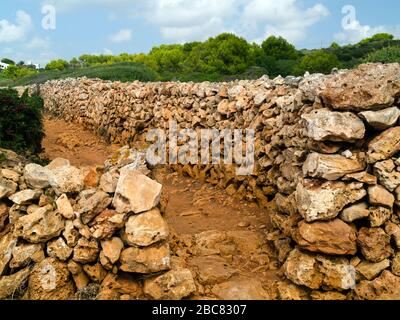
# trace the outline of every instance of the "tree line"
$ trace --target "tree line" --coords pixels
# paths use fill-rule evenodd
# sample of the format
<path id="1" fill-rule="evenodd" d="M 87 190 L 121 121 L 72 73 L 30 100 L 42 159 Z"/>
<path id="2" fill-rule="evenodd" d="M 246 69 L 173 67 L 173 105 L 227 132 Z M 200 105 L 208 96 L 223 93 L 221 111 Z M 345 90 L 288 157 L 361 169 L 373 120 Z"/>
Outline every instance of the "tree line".
<path id="1" fill-rule="evenodd" d="M 400 40 L 395 40 L 392 34 L 381 33 L 363 40 L 356 44 L 343 46 L 334 43 L 328 48 L 309 50 L 305 49 L 299 50 L 284 38 L 272 36 L 260 44 L 250 43 L 243 38 L 229 33 L 224 33 L 203 42 L 192 42 L 181 44 L 162 45 L 154 48 L 148 53 L 133 54 L 123 53 L 116 55 L 93 55 L 85 54 L 67 61 L 62 59 L 53 60 L 46 65 L 45 70 L 62 70 L 114 64 L 124 62 L 131 62 L 144 64 L 158 74 L 162 80 L 217 80 L 228 77 L 252 78 L 267 74 L 271 77 L 293 75 L 302 75 L 307 71 L 314 73 L 330 73 L 333 68 L 351 68 L 363 62 L 400 62 Z M 18 65 L 8 72 L 15 72 L 10 76 L 19 77 L 15 74 Z"/>

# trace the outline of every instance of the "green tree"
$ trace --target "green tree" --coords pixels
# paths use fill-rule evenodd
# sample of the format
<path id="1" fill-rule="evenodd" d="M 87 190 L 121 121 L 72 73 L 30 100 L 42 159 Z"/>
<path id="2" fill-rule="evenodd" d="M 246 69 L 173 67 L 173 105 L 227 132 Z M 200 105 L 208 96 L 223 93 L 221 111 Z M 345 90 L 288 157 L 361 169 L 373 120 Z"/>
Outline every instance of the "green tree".
<path id="1" fill-rule="evenodd" d="M 365 60 L 365 62 L 374 62 L 391 63 L 400 62 L 400 47 L 398 46 L 395 46 L 391 47 L 386 47 L 369 54 Z"/>
<path id="2" fill-rule="evenodd" d="M 15 65 L 15 62 L 12 60 L 7 58 L 3 58 L 1 61 L 1 62 L 11 65 Z"/>
<path id="3" fill-rule="evenodd" d="M 332 45 L 331 43 L 330 48 L 335 49 L 339 49 L 340 47 L 340 45 L 336 42 L 332 42 Z"/>
<path id="4" fill-rule="evenodd" d="M 10 65 L 8 68 L 3 71 L 3 75 L 8 78 L 14 80 L 18 78 L 30 75 L 37 74 L 38 72 L 36 69 L 24 67 L 25 66 Z"/>
<path id="5" fill-rule="evenodd" d="M 371 42 L 383 40 L 393 40 L 394 38 L 395 37 L 391 34 L 385 33 L 378 33 L 369 38 L 364 39 L 359 42 L 359 44 L 365 44 Z"/>
<path id="6" fill-rule="evenodd" d="M 287 60 L 296 59 L 298 55 L 296 48 L 285 39 L 281 37 L 270 36 L 263 42 L 261 46 L 264 51 L 266 56 L 273 58 L 277 60 Z"/>
<path id="7" fill-rule="evenodd" d="M 69 65 L 68 62 L 62 59 L 59 59 L 51 61 L 46 65 L 45 69 L 48 70 L 62 70 L 66 69 Z"/>
<path id="8" fill-rule="evenodd" d="M 307 55 L 300 61 L 299 65 L 294 68 L 295 73 L 299 75 L 303 74 L 307 71 L 311 73 L 320 73 L 329 74 L 332 70 L 332 69 L 336 67 L 340 67 L 340 62 L 337 57 L 337 56 L 324 50 L 315 50 Z"/>

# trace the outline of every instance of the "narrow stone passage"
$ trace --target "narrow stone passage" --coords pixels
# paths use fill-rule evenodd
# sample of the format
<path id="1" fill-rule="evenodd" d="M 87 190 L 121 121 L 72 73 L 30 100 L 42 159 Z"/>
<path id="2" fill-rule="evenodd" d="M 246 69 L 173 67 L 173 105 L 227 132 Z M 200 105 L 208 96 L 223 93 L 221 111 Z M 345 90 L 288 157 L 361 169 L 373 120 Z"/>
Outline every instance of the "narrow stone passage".
<path id="1" fill-rule="evenodd" d="M 191 270 L 195 276 L 197 289 L 194 299 L 278 299 L 278 288 L 283 285 L 278 270 L 279 266 L 272 250 L 268 244 L 266 235 L 272 229 L 267 210 L 259 208 L 255 203 L 250 203 L 230 196 L 226 192 L 208 184 L 203 184 L 188 177 L 181 176 L 167 168 L 163 167 L 152 170 L 154 178 L 163 185 L 163 200 L 165 208 L 165 217 L 171 229 L 171 248 L 174 254 L 174 262 Z M 98 136 L 80 126 L 57 119 L 46 118 L 45 123 L 46 137 L 44 141 L 44 156 L 50 159 L 61 157 L 69 159 L 71 163 L 77 166 L 95 166 L 103 163 L 118 146 L 110 146 Z"/>

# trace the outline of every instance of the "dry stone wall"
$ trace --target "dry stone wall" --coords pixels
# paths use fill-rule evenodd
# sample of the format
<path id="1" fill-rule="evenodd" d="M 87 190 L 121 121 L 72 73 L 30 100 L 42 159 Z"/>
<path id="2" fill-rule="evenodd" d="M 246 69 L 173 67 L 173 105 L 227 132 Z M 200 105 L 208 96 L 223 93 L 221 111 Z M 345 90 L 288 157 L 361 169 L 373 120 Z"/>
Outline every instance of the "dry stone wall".
<path id="1" fill-rule="evenodd" d="M 268 234 L 269 240 L 274 243 L 285 275 L 295 286 L 289 286 L 294 291 L 281 293 L 282 298 L 294 298 L 304 291 L 312 299 L 383 299 L 397 297 L 400 284 L 400 222 L 399 218 L 400 196 L 400 64 L 367 64 L 350 71 L 342 70 L 327 76 L 316 74 L 298 78 L 290 77 L 271 80 L 266 77 L 255 81 L 240 81 L 229 83 L 123 83 L 84 79 L 52 81 L 39 87 L 48 111 L 69 121 L 77 122 L 106 136 L 113 142 L 124 144 L 145 144 L 145 135 L 148 130 L 158 128 L 168 130 L 168 120 L 175 119 L 181 128 L 252 129 L 256 130 L 255 143 L 256 168 L 251 176 L 235 176 L 234 166 L 202 165 L 177 166 L 177 169 L 192 176 L 227 189 L 229 194 L 256 200 L 270 210 L 276 230 Z"/>

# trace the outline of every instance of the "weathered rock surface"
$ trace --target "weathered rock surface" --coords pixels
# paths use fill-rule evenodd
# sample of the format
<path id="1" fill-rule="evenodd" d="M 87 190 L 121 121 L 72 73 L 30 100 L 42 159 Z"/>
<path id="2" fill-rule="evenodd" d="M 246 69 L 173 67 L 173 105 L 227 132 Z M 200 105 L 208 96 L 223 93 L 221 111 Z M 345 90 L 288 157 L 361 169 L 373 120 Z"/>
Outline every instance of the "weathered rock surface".
<path id="1" fill-rule="evenodd" d="M 88 240 L 84 238 L 80 238 L 77 244 L 74 249 L 73 254 L 73 260 L 80 263 L 85 264 L 89 264 L 95 262 L 98 256 L 100 250 L 97 241 L 93 239 L 92 240 Z"/>
<path id="2" fill-rule="evenodd" d="M 390 267 L 390 261 L 389 259 L 385 259 L 380 262 L 376 263 L 373 263 L 365 261 L 360 263 L 356 268 L 357 272 L 358 272 L 364 277 L 368 280 L 372 280 L 378 276 L 384 270 Z"/>
<path id="3" fill-rule="evenodd" d="M 319 181 L 313 180 L 305 180 L 304 183 L 300 183 L 297 185 L 296 196 L 296 200 L 298 207 L 300 213 L 307 222 L 310 222 L 318 220 L 327 220 L 335 218 L 345 206 L 346 206 L 362 199 L 366 194 L 366 190 L 362 188 L 362 184 L 354 183 L 346 184 L 342 182 L 326 182 L 321 184 Z"/>
<path id="4" fill-rule="evenodd" d="M 9 276 L 4 276 L 0 277 L 0 299 L 13 298 L 18 297 L 18 294 L 21 294 L 20 289 L 22 292 L 22 288 L 30 273 L 30 269 L 28 268 L 24 268 L 26 269 L 21 270 L 14 274 Z"/>
<path id="5" fill-rule="evenodd" d="M 18 192 L 9 197 L 9 199 L 15 203 L 15 204 L 22 205 L 29 203 L 31 201 L 39 199 L 43 191 L 37 190 L 26 189 Z"/>
<path id="6" fill-rule="evenodd" d="M 315 153 L 311 153 L 307 158 L 303 166 L 303 172 L 305 176 L 316 178 L 320 178 L 328 180 L 337 180 L 348 174 L 364 170 L 365 166 L 364 162 L 357 159 L 349 159 L 343 156 L 339 155 L 326 155 Z"/>
<path id="7" fill-rule="evenodd" d="M 355 228 L 350 226 L 341 220 L 339 218 L 331 221 L 321 222 L 307 223 L 303 221 L 299 223 L 297 235 L 295 239 L 300 247 L 306 250 L 314 252 L 319 252 L 331 255 L 354 255 L 357 250 L 356 240 L 357 238 Z"/>
<path id="8" fill-rule="evenodd" d="M 59 259 L 61 261 L 67 261 L 70 256 L 72 255 L 73 251 L 74 250 L 67 245 L 62 237 L 60 237 L 56 239 L 51 241 L 47 244 L 47 252 L 48 256 Z"/>
<path id="9" fill-rule="evenodd" d="M 378 206 L 382 206 L 390 208 L 393 208 L 394 202 L 395 200 L 394 195 L 387 190 L 383 187 L 378 185 L 374 186 L 370 186 L 368 189 L 369 201 L 370 204 Z"/>
<path id="10" fill-rule="evenodd" d="M 377 111 L 369 111 L 361 112 L 359 115 L 367 121 L 369 125 L 378 130 L 385 130 L 395 125 L 400 117 L 400 109 L 397 107 L 392 107 L 383 110 Z"/>
<path id="11" fill-rule="evenodd" d="M 33 213 L 28 215 L 22 216 L 16 223 L 15 230 L 15 234 L 32 243 L 41 243 L 46 242 L 60 235 L 63 230 L 65 226 L 65 222 L 62 218 L 60 214 L 57 212 L 48 211 L 46 208 L 40 208 Z"/>
<path id="12" fill-rule="evenodd" d="M 57 209 L 65 219 L 73 220 L 75 218 L 75 214 L 70 202 L 66 194 L 62 194 L 56 201 Z"/>
<path id="13" fill-rule="evenodd" d="M 344 209 L 340 215 L 340 218 L 344 221 L 350 223 L 354 222 L 353 221 L 361 219 L 366 218 L 370 215 L 370 212 L 368 207 L 368 203 L 364 202 L 360 202 L 360 203 L 355 204 L 348 207 Z"/>
<path id="14" fill-rule="evenodd" d="M 10 196 L 16 192 L 18 186 L 17 183 L 13 182 L 13 181 L 2 178 L 0 178 L 0 199 L 2 199 Z"/>
<path id="15" fill-rule="evenodd" d="M 136 273 L 143 273 L 145 274 L 158 272 L 168 270 L 170 269 L 170 252 L 168 243 L 144 248 L 139 248 L 131 247 L 123 250 L 120 257 L 121 266 L 120 269 L 125 272 Z"/>
<path id="16" fill-rule="evenodd" d="M 12 255 L 12 259 L 10 262 L 10 268 L 19 268 L 27 266 L 33 261 L 35 262 L 39 262 L 45 258 L 43 248 L 43 244 L 21 244 L 13 248 Z"/>
<path id="17" fill-rule="evenodd" d="M 127 171 L 126 174 L 120 176 L 113 202 L 113 205 L 119 213 L 124 213 L 133 212 L 137 214 L 146 211 L 148 211 L 157 206 L 160 199 L 162 186 L 160 184 L 144 175 L 138 171 L 134 170 L 135 171 Z"/>
<path id="18" fill-rule="evenodd" d="M 307 114 L 301 116 L 306 122 L 308 137 L 317 141 L 354 141 L 363 139 L 366 131 L 364 124 L 355 114 L 348 112 L 345 113 L 341 112 L 334 112 L 327 109 L 319 109 Z"/>
<path id="19" fill-rule="evenodd" d="M 143 287 L 144 293 L 157 300 L 180 300 L 189 296 L 196 291 L 196 287 L 191 271 L 187 269 L 177 268 L 176 270 L 172 270 L 158 276 L 144 280 L 144 285 Z"/>
<path id="20" fill-rule="evenodd" d="M 34 267 L 29 278 L 28 289 L 28 295 L 30 300 L 69 300 L 74 298 L 74 286 L 70 278 L 70 274 L 66 264 L 53 258 L 47 258 Z"/>
<path id="21" fill-rule="evenodd" d="M 379 262 L 391 256 L 393 252 L 393 250 L 390 245 L 390 236 L 385 233 L 385 231 L 379 228 L 361 228 L 358 235 L 357 242 L 359 246 L 364 257 L 368 260 L 372 262 Z"/>
<path id="22" fill-rule="evenodd" d="M 166 240 L 169 234 L 168 228 L 167 224 L 164 219 L 161 215 L 159 209 L 154 209 L 143 213 L 139 215 L 134 215 L 129 218 L 126 224 L 125 229 L 126 238 L 129 245 L 134 246 L 141 246 L 143 247 L 151 245 L 162 240 Z"/>
<path id="23" fill-rule="evenodd" d="M 41 166 L 37 164 L 29 164 L 25 166 L 24 170 L 24 174 L 25 180 L 28 186 L 33 189 L 42 189 L 46 188 L 50 186 L 49 180 L 51 175 L 51 171 L 48 169 Z"/>
<path id="24" fill-rule="evenodd" d="M 380 109 L 390 107 L 395 101 L 395 97 L 399 95 L 400 87 L 398 76 L 400 72 L 400 64 L 366 64 L 361 65 L 357 68 L 334 76 L 325 82 L 326 88 L 321 92 L 321 96 L 325 104 L 337 110 L 350 110 L 359 111 Z"/>
<path id="25" fill-rule="evenodd" d="M 124 248 L 124 245 L 121 239 L 117 237 L 114 237 L 113 239 L 107 240 L 101 242 L 102 251 L 105 257 L 113 264 L 118 261 L 123 248 Z"/>
<path id="26" fill-rule="evenodd" d="M 84 177 L 82 171 L 81 171 L 75 167 L 68 165 L 61 165 L 63 166 L 58 166 L 51 170 L 50 183 L 51 187 L 59 194 L 68 193 L 80 192 L 84 187 Z M 63 162 L 62 158 L 59 162 Z M 50 164 L 47 168 L 49 168 Z"/>
<path id="27" fill-rule="evenodd" d="M 357 298 L 364 300 L 390 300 L 394 299 L 398 300 L 399 296 L 398 293 L 398 289 L 400 285 L 400 277 L 395 276 L 389 271 L 385 270 L 379 277 L 371 281 L 364 280 L 356 287 L 355 292 Z"/>
<path id="28" fill-rule="evenodd" d="M 368 150 L 368 159 L 369 163 L 374 163 L 382 160 L 386 160 L 400 151 L 400 127 L 394 127 L 385 131 L 379 135 L 369 143 Z"/>

